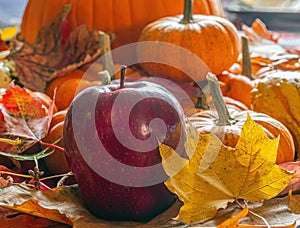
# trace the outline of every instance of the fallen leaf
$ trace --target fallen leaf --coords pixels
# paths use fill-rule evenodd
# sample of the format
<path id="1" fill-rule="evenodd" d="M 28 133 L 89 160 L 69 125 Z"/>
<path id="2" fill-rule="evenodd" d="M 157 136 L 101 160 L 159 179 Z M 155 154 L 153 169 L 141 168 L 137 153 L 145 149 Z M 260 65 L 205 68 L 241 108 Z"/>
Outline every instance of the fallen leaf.
<path id="1" fill-rule="evenodd" d="M 21 185 L 14 185 L 0 190 L 0 217 L 5 216 L 6 212 L 2 212 L 1 208 L 5 207 L 15 211 L 44 218 L 66 224 L 75 228 L 83 228 L 87 227 L 91 228 L 106 227 L 214 227 L 235 216 L 242 211 L 236 203 L 231 204 L 225 209 L 219 210 L 214 218 L 203 223 L 196 223 L 192 225 L 186 224 L 179 220 L 174 219 L 183 203 L 177 200 L 170 208 L 147 223 L 143 223 L 116 221 L 110 221 L 97 218 L 90 214 L 84 206 L 78 185 L 66 186 L 56 188 L 46 191 L 40 191 Z M 289 227 L 297 221 L 298 226 L 300 223 L 300 216 L 290 212 L 288 205 L 288 199 L 285 197 L 280 199 L 275 198 L 261 202 L 252 203 L 248 205 L 250 210 L 266 218 L 272 227 Z M 263 220 L 249 213 L 247 216 L 240 218 L 240 223 L 260 227 L 264 226 Z"/>
<path id="2" fill-rule="evenodd" d="M 299 70 L 299 55 L 290 49 L 285 47 L 281 44 L 280 39 L 281 33 L 273 32 L 267 30 L 266 26 L 261 20 L 257 19 L 252 23 L 251 27 L 244 25 L 242 26 L 242 30 L 249 41 L 249 47 L 251 54 L 251 61 L 252 65 L 259 65 L 262 67 L 269 67 L 274 69 L 289 70 Z"/>
<path id="3" fill-rule="evenodd" d="M 238 226 L 238 227 L 245 228 L 296 228 L 297 226 L 296 227 L 296 222 L 293 223 L 289 225 L 280 226 L 276 226 L 260 225 L 249 225 L 243 224 Z"/>
<path id="4" fill-rule="evenodd" d="M 18 43 L 17 48 L 13 49 L 7 59 L 13 60 L 15 63 L 19 82 L 28 88 L 37 91 L 44 91 L 48 82 L 53 79 L 61 76 L 81 66 L 86 63 L 97 59 L 103 52 L 99 37 L 105 33 L 94 30 L 89 30 L 85 24 L 76 27 L 73 31 L 69 32 L 68 26 L 68 22 L 66 18 L 71 8 L 71 4 L 65 4 L 61 11 L 48 27 L 42 27 L 40 30 L 36 40 L 33 44 L 28 43 L 19 34 L 17 42 Z"/>
<path id="5" fill-rule="evenodd" d="M 12 179 L 14 184 L 15 183 L 20 183 L 24 181 L 25 179 L 26 178 L 20 176 L 17 174 L 22 174 L 23 172 L 23 170 L 21 169 L 17 170 L 13 170 L 6 167 L 7 166 L 0 165 L 0 176 L 6 179 L 10 176 Z M 14 175 L 15 174 L 16 174 L 18 175 Z"/>
<path id="6" fill-rule="evenodd" d="M 141 223 L 126 221 L 128 222 L 118 221 L 109 221 L 97 218 L 90 214 L 84 206 L 79 189 L 77 185 L 60 187 L 45 191 L 35 190 L 26 186 L 19 185 L 18 186 L 14 185 L 0 190 L 0 206 L 16 210 L 25 213 L 70 225 L 73 227 L 119 227 L 123 226 L 132 227 L 142 225 Z M 177 201 L 171 208 L 149 222 L 149 227 L 157 226 L 159 227 L 163 224 L 165 224 L 178 212 L 181 202 Z"/>
<path id="7" fill-rule="evenodd" d="M 10 186 L 11 185 L 13 181 L 11 177 L 9 177 L 6 179 L 0 176 L 0 188 L 4 188 Z"/>
<path id="8" fill-rule="evenodd" d="M 276 43 L 277 43 L 280 35 L 280 33 L 271 31 L 269 31 L 264 23 L 258 18 L 256 18 L 253 23 L 252 22 L 251 28 L 255 34 L 259 37 L 256 37 L 257 39 L 262 38 L 270 40 L 275 42 Z"/>
<path id="9" fill-rule="evenodd" d="M 0 32 L 1 36 L 0 36 L 3 41 L 7 41 L 11 39 L 16 36 L 18 30 L 18 26 L 12 26 L 10 27 L 5 27 L 1 29 L 0 28 Z"/>
<path id="10" fill-rule="evenodd" d="M 2 207 L 0 207 L 0 212 L 1 226 L 4 227 L 8 228 L 21 227 L 34 227 L 63 228 L 72 227 L 69 225 L 65 224 L 53 221 L 53 220 L 46 219 L 19 212 L 18 211 Z"/>
<path id="11" fill-rule="evenodd" d="M 43 106 L 41 99 L 31 96 L 31 95 L 25 88 L 21 88 L 12 82 L 6 90 L 6 91 L 2 96 L 2 101 L 3 105 L 6 109 L 8 111 L 13 115 L 16 117 L 21 117 L 25 119 L 31 119 L 45 117 L 46 115 L 46 110 Z"/>
<path id="12" fill-rule="evenodd" d="M 245 228 L 295 228 L 296 226 L 296 221 L 293 223 L 286 225 L 273 225 L 267 224 L 263 225 L 245 224 L 239 224 L 239 222 L 241 219 L 246 217 L 249 213 L 253 211 L 249 211 L 248 206 L 246 206 L 236 215 L 226 220 L 216 227 L 219 228 L 236 228 L 240 227 Z M 261 219 L 261 217 L 256 217 L 259 219 Z"/>
<path id="13" fill-rule="evenodd" d="M 43 106 L 40 98 L 32 96 L 31 92 L 27 89 L 19 87 L 13 83 L 10 83 L 8 88 L 1 92 L 2 97 L 0 105 L 0 130 L 1 128 L 0 137 L 0 151 L 13 154 L 18 154 L 23 152 L 45 137 L 48 133 L 53 114 L 55 98 L 54 97 L 48 110 Z"/>
<path id="14" fill-rule="evenodd" d="M 257 214 L 266 219 L 270 226 L 275 227 L 283 227 L 287 226 L 288 227 L 296 223 L 296 226 L 299 226 L 300 222 L 300 215 L 295 214 L 290 211 L 288 204 L 288 197 L 284 197 L 280 198 L 273 198 L 269 200 L 265 200 L 260 202 L 248 203 L 248 210 L 252 211 Z M 197 223 L 192 226 L 203 227 L 214 227 L 235 216 L 241 211 L 240 206 L 234 203 L 228 205 L 227 209 L 220 209 L 214 218 L 203 223 Z M 247 216 L 240 219 L 240 224 L 241 228 L 244 225 L 262 227 L 267 226 L 262 219 L 248 212 Z"/>
<path id="15" fill-rule="evenodd" d="M 248 208 L 247 206 L 242 209 L 240 213 L 239 213 L 233 217 L 229 219 L 228 219 L 216 227 L 219 228 L 228 228 L 226 227 L 231 228 L 238 227 L 238 223 L 241 218 L 245 217 L 248 213 Z"/>
<path id="16" fill-rule="evenodd" d="M 292 192 L 293 191 L 289 191 L 288 197 L 289 201 L 288 201 L 289 203 L 289 207 L 292 212 L 296 214 L 300 214 L 300 195 L 293 195 Z"/>
<path id="17" fill-rule="evenodd" d="M 281 168 L 289 171 L 294 173 L 293 176 L 293 177 L 286 188 L 281 192 L 280 192 L 278 196 L 283 196 L 289 193 L 290 189 L 293 192 L 300 192 L 300 161 L 295 161 L 297 162 L 288 162 L 280 164 L 279 165 Z"/>
<path id="18" fill-rule="evenodd" d="M 272 140 L 265 134 L 261 126 L 257 125 L 249 116 L 243 127 L 240 138 L 235 148 L 225 147 L 215 135 L 199 135 L 199 139 L 195 150 L 186 154 L 191 155 L 189 160 L 179 157 L 173 149 L 163 144 L 160 147 L 160 152 L 163 159 L 163 166 L 166 172 L 170 177 L 165 183 L 169 190 L 178 195 L 179 199 L 184 203 L 179 212 L 178 219 L 188 223 L 203 222 L 212 218 L 216 215 L 218 209 L 226 208 L 229 202 L 234 202 L 235 200 L 242 199 L 252 202 L 256 202 L 274 197 L 286 187 L 293 175 L 275 164 L 279 138 Z M 178 167 L 178 161 L 182 164 L 186 164 L 183 168 L 174 174 L 174 167 Z M 192 147 L 187 145 L 187 149 Z"/>

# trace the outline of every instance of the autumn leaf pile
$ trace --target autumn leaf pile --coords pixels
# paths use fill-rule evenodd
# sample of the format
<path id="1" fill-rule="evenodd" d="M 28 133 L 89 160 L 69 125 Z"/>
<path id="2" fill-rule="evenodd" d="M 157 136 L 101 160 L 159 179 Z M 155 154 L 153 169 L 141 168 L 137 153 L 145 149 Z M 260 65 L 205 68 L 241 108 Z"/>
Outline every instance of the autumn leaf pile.
<path id="1" fill-rule="evenodd" d="M 71 176 L 71 173 L 53 177 L 45 176 L 40 161 L 51 153 L 53 149 L 58 148 L 55 144 L 46 144 L 43 140 L 48 134 L 55 107 L 55 94 L 50 105 L 46 107 L 40 98 L 34 95 L 37 91 L 44 91 L 48 82 L 84 65 L 98 58 L 104 51 L 99 40 L 99 31 L 88 31 L 84 25 L 71 32 L 68 31 L 68 25 L 65 19 L 70 9 L 67 4 L 57 19 L 47 28 L 42 29 L 35 43 L 29 44 L 19 36 L 8 59 L 15 63 L 18 81 L 11 82 L 7 88 L 0 91 L 0 156 L 7 158 L 17 169 L 11 170 L 4 166 L 0 166 L 0 209 L 4 208 L 9 215 L 18 212 L 39 217 L 70 226 L 86 227 L 86 224 L 98 226 L 138 226 L 142 224 L 131 222 L 121 222 L 107 221 L 96 218 L 87 211 L 80 197 L 80 191 L 77 185 L 64 184 L 65 178 Z M 285 227 L 295 227 L 300 220 L 300 197 L 292 191 L 300 188 L 299 180 L 300 162 L 285 163 L 279 165 L 275 164 L 279 138 L 271 139 L 266 135 L 261 126 L 257 125 L 248 115 L 237 144 L 235 148 L 225 146 L 215 134 L 200 135 L 191 125 L 187 130 L 188 138 L 185 146 L 188 158 L 183 158 L 167 145 L 161 144 L 160 149 L 164 169 L 169 176 L 165 184 L 169 190 L 178 196 L 178 201 L 168 210 L 144 225 L 149 226 L 186 226 L 193 224 L 200 226 L 237 227 L 249 227 L 257 225 L 281 225 Z M 257 45 L 256 56 L 252 57 L 252 65 L 267 66 L 284 69 L 297 67 L 298 53 L 288 53 L 281 48 L 267 56 L 260 53 Z M 261 38 L 249 28 L 243 27 L 250 40 L 258 42 Z M 33 163 L 31 170 L 22 170 L 23 161 Z M 270 33 L 263 33 L 264 37 L 275 42 L 277 37 Z M 37 153 L 26 153 L 35 145 L 39 145 Z M 47 186 L 46 181 L 55 177 L 55 185 Z M 41 150 L 43 144 L 47 149 Z M 5 221 L 9 224 L 7 217 Z"/>

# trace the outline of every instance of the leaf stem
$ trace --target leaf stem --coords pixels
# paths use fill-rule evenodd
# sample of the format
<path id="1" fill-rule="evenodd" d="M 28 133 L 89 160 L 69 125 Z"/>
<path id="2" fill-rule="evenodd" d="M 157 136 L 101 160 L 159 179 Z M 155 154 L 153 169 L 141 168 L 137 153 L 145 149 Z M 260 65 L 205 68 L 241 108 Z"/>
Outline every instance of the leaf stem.
<path id="1" fill-rule="evenodd" d="M 232 120 L 232 119 L 226 106 L 220 87 L 217 77 L 213 74 L 209 72 L 207 75 L 208 84 L 210 89 L 211 96 L 213 101 L 213 103 L 218 114 L 218 122 L 217 124 L 221 126 L 229 125 L 231 124 L 230 120 Z"/>
<path id="2" fill-rule="evenodd" d="M 12 183 L 12 185 L 16 185 L 22 187 L 26 186 L 29 187 L 33 188 L 36 187 L 32 184 L 22 183 Z"/>
<path id="3" fill-rule="evenodd" d="M 34 177 L 30 175 L 28 175 L 15 173 L 6 171 L 0 171 L 0 175 L 5 174 L 13 176 L 26 178 L 31 179 Z"/>
<path id="4" fill-rule="evenodd" d="M 45 177 L 40 179 L 40 181 L 43 181 L 56 178 L 67 176 L 72 176 L 74 175 L 70 172 L 69 172 L 65 174 L 61 174 Z"/>
<path id="5" fill-rule="evenodd" d="M 267 228 L 271 228 L 271 227 L 270 225 L 264 217 L 248 209 L 248 212 L 255 216 L 259 218 L 266 224 Z M 243 209 L 244 207 L 237 199 L 236 202 L 237 203 L 239 207 Z M 245 205 L 246 205 L 248 206 L 246 201 L 244 201 Z"/>
<path id="6" fill-rule="evenodd" d="M 12 145 L 19 145 L 22 141 L 19 139 L 14 140 L 5 138 L 0 138 L 0 142 L 6 143 Z"/>
<path id="7" fill-rule="evenodd" d="M 61 151 L 65 151 L 63 150 L 65 149 L 59 146 L 54 144 L 48 143 L 41 141 L 40 140 L 41 145 L 48 146 L 46 147 L 51 147 L 55 149 L 57 149 Z"/>

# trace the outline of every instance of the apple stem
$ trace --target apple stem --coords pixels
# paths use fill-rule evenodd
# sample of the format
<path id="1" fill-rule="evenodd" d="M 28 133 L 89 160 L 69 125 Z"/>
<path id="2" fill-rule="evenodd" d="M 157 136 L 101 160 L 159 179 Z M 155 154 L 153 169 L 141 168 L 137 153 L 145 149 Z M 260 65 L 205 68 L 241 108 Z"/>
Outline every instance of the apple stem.
<path id="1" fill-rule="evenodd" d="M 123 65 L 120 67 L 120 88 L 124 88 L 125 81 L 126 69 L 127 71 L 127 66 Z"/>

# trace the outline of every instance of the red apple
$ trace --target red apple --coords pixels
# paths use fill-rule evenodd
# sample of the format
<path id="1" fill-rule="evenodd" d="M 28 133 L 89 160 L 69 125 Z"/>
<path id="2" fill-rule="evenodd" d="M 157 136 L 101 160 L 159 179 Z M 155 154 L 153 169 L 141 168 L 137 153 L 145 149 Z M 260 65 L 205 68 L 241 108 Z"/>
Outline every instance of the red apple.
<path id="1" fill-rule="evenodd" d="M 65 152 L 67 160 L 80 188 L 84 202 L 89 210 L 95 215 L 102 218 L 113 220 L 147 221 L 171 206 L 177 197 L 167 189 L 163 182 L 168 178 L 162 167 L 158 146 L 160 142 L 168 145 L 175 149 L 179 154 L 184 155 L 185 131 L 185 124 L 183 111 L 177 99 L 167 90 L 158 84 L 146 81 L 124 82 L 124 76 L 125 68 L 122 68 L 122 79 L 119 85 L 114 84 L 88 88 L 83 91 L 75 97 L 67 113 L 63 132 Z"/>

